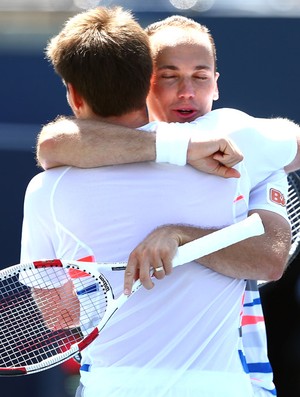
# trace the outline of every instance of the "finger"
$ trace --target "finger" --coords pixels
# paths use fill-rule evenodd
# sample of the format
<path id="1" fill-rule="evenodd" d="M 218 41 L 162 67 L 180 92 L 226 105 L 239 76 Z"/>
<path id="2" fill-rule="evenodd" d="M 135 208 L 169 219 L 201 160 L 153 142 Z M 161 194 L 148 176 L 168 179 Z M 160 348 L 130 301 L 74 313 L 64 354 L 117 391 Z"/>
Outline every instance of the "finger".
<path id="1" fill-rule="evenodd" d="M 228 167 L 232 167 L 236 165 L 242 161 L 243 160 L 239 157 L 231 156 L 227 156 L 223 154 L 219 153 L 217 153 L 213 155 L 213 158 L 214 160 L 219 162 L 219 163 Z"/>
<path id="2" fill-rule="evenodd" d="M 229 161 L 225 160 L 223 156 L 219 154 L 215 154 L 213 158 L 218 164 L 218 166 L 216 174 L 220 176 L 222 176 L 226 178 L 239 178 L 240 176 L 240 172 L 232 167 L 241 161 L 232 161 L 234 160 Z"/>
<path id="3" fill-rule="evenodd" d="M 219 151 L 213 155 L 213 159 L 214 159 L 220 162 L 220 163 L 229 167 L 233 167 L 235 165 L 239 163 L 243 160 L 243 155 L 240 153 L 238 153 L 233 151 L 229 152 L 225 152 Z"/>
<path id="4" fill-rule="evenodd" d="M 229 167 L 223 165 L 218 162 L 217 161 L 214 168 L 211 168 L 210 172 L 211 174 L 225 178 L 238 178 L 240 177 L 240 173 L 236 169 Z"/>
<path id="5" fill-rule="evenodd" d="M 240 172 L 233 168 L 224 167 L 226 166 L 221 166 L 222 170 L 223 177 L 226 178 L 240 178 L 241 174 L 240 176 Z"/>
<path id="6" fill-rule="evenodd" d="M 157 279 L 163 279 L 165 276 L 165 270 L 162 262 L 158 262 L 153 269 L 153 276 Z"/>
<path id="7" fill-rule="evenodd" d="M 165 274 L 165 275 L 169 275 L 171 274 L 173 270 L 173 265 L 172 260 L 169 255 L 168 257 L 166 257 L 163 261 L 164 268 Z M 172 257 L 174 257 L 175 253 L 174 254 Z"/>
<path id="8" fill-rule="evenodd" d="M 145 259 L 144 259 L 139 268 L 139 278 L 144 288 L 148 289 L 148 290 L 153 288 L 154 284 L 151 277 L 151 266 L 149 261 Z"/>
<path id="9" fill-rule="evenodd" d="M 224 146 L 220 145 L 219 151 L 215 153 L 217 154 L 221 154 L 224 158 L 228 158 L 230 160 L 234 161 L 235 163 L 243 160 L 243 155 L 241 151 L 231 142 L 224 141 L 226 142 Z"/>
<path id="10" fill-rule="evenodd" d="M 126 295 L 130 295 L 132 290 L 132 286 L 134 282 L 137 278 L 137 262 L 135 259 L 131 259 L 129 258 L 126 268 L 124 276 L 124 294 Z"/>

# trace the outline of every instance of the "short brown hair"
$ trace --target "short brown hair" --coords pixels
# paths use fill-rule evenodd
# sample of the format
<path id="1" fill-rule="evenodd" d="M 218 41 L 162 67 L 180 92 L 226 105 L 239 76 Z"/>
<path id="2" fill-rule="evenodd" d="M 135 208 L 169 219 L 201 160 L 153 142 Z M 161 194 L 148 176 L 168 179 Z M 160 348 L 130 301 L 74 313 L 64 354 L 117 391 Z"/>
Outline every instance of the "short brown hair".
<path id="1" fill-rule="evenodd" d="M 148 36 L 150 37 L 159 31 L 169 27 L 177 27 L 183 29 L 193 29 L 203 34 L 207 35 L 208 38 L 211 45 L 212 52 L 214 60 L 215 66 L 215 72 L 217 69 L 217 60 L 216 47 L 215 42 L 210 31 L 206 26 L 201 24 L 190 18 L 185 17 L 180 15 L 173 15 L 162 20 L 151 24 L 146 27 L 145 30 Z"/>
<path id="2" fill-rule="evenodd" d="M 149 91 L 152 68 L 152 61 L 149 40 L 143 29 L 134 19 L 131 13 L 119 7 L 110 8 L 98 7 L 78 14 L 68 20 L 59 34 L 50 40 L 46 48 L 46 57 L 51 61 L 55 70 L 66 83 L 71 83 L 84 98 L 92 109 L 94 113 L 103 117 L 118 116 L 134 110 L 140 109 L 145 106 L 146 98 Z"/>

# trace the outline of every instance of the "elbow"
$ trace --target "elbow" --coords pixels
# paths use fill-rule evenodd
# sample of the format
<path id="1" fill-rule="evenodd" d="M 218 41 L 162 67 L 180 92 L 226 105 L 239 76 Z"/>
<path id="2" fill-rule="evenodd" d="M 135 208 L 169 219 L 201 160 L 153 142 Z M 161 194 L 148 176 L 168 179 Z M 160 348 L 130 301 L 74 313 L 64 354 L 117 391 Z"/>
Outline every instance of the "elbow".
<path id="1" fill-rule="evenodd" d="M 263 278 L 267 281 L 278 281 L 283 275 L 286 268 L 287 262 L 287 258 L 281 258 L 276 257 L 269 259 L 268 258 L 265 268 L 265 278 Z"/>
<path id="2" fill-rule="evenodd" d="M 279 268 L 277 269 L 272 269 L 274 270 L 269 272 L 268 271 L 266 280 L 269 281 L 277 281 L 283 276 L 284 270 L 283 268 Z"/>
<path id="3" fill-rule="evenodd" d="M 37 144 L 36 154 L 36 158 L 38 166 L 39 166 L 45 170 L 56 167 L 57 167 L 63 164 L 61 164 L 56 161 L 52 155 L 56 153 L 57 147 L 57 143 L 55 139 L 53 138 L 48 138 L 44 139 L 39 139 L 39 140 Z"/>

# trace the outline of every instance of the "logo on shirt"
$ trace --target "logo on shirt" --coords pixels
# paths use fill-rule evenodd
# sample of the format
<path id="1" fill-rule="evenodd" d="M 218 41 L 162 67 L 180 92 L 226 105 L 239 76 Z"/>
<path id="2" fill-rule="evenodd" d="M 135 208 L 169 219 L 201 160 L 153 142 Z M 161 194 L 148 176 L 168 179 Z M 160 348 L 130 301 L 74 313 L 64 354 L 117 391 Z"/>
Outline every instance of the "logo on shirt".
<path id="1" fill-rule="evenodd" d="M 282 193 L 278 190 L 273 188 L 270 188 L 269 193 L 269 197 L 270 201 L 276 204 L 283 206 L 283 207 L 286 206 L 286 200 L 284 194 Z"/>
<path id="2" fill-rule="evenodd" d="M 244 197 L 244 195 L 240 194 L 242 195 L 237 196 L 234 200 L 234 203 L 238 202 L 238 201 L 246 199 Z"/>

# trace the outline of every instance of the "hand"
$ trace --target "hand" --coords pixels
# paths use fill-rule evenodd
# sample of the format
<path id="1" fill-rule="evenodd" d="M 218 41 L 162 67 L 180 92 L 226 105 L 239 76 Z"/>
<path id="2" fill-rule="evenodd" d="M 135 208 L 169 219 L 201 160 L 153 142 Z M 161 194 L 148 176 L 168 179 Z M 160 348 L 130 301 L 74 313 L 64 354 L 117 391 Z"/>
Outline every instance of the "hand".
<path id="1" fill-rule="evenodd" d="M 55 330 L 72 328 L 80 326 L 80 302 L 74 290 L 73 282 L 69 281 L 60 287 L 49 289 L 43 288 L 45 289 L 33 288 L 32 294 L 34 299 L 42 314 L 46 327 L 51 330 L 55 331 Z"/>
<path id="2" fill-rule="evenodd" d="M 126 295 L 130 295 L 133 282 L 139 278 L 146 289 L 150 289 L 153 288 L 154 284 L 151 278 L 151 274 L 158 279 L 163 279 L 164 277 L 172 272 L 172 261 L 177 251 L 178 246 L 181 245 L 181 239 L 176 230 L 173 230 L 171 226 L 163 226 L 155 230 L 144 239 L 131 253 L 129 257 L 124 280 L 124 292 Z M 155 271 L 158 267 L 159 271 Z"/>
<path id="3" fill-rule="evenodd" d="M 193 134 L 188 147 L 187 158 L 187 162 L 194 168 L 200 171 L 226 178 L 240 178 L 240 173 L 232 167 L 243 160 L 243 155 L 237 146 L 228 138 L 224 138 L 212 137 L 208 135 L 198 134 Z"/>

